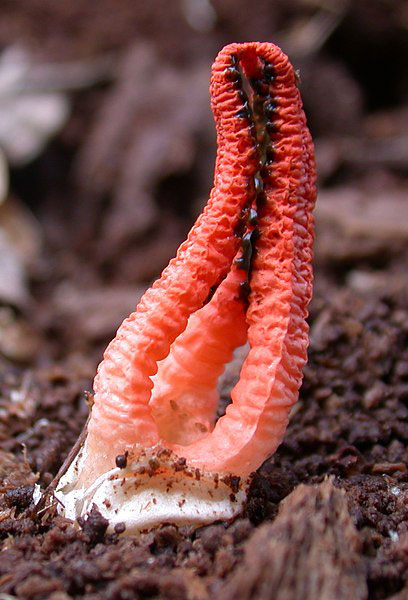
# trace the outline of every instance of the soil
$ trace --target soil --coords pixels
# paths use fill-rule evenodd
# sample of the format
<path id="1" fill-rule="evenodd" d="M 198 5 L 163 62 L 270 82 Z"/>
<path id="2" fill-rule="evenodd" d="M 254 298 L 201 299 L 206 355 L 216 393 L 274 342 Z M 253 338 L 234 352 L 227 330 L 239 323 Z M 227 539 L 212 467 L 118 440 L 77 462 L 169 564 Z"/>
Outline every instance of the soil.
<path id="1" fill-rule="evenodd" d="M 115 600 L 154 598 L 197 600 L 214 599 L 327 600 L 408 598 L 408 57 L 408 13 L 405 1 L 363 0 L 333 3 L 299 0 L 249 3 L 244 0 L 227 0 L 141 3 L 107 0 L 92 4 L 83 0 L 8 0 L 1 4 L 0 46 L 22 45 L 35 65 L 53 66 L 71 106 L 69 117 L 54 137 L 27 164 L 10 164 L 10 195 L 0 207 L 0 231 L 10 242 L 2 255 L 18 264 L 23 275 L 16 284 L 0 262 L 0 278 L 10 286 L 0 286 L 0 599 Z M 301 74 L 301 88 L 317 152 L 320 194 L 316 214 L 315 292 L 310 312 L 310 350 L 301 393 L 281 447 L 255 474 L 244 513 L 233 524 L 217 523 L 197 530 L 165 526 L 138 536 L 128 536 L 121 527 L 107 534 L 107 522 L 96 510 L 78 524 L 57 516 L 55 508 L 37 511 L 33 499 L 34 485 L 48 486 L 79 435 L 88 415 L 87 403 L 97 362 L 120 322 L 133 309 L 143 291 L 167 263 L 206 201 L 212 178 L 215 138 L 207 94 L 209 69 L 216 52 L 226 43 L 248 39 L 273 39 L 287 51 Z M 234 361 L 220 381 L 224 405 L 240 368 Z M 72 85 L 72 73 L 82 73 L 81 85 Z"/>

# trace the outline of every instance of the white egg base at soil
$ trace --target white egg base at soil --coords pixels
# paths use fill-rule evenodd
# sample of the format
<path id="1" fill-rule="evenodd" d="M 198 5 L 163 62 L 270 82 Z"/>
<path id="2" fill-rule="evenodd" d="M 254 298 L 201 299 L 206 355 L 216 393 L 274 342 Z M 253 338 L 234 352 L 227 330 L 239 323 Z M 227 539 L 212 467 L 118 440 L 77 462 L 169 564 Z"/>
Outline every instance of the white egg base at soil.
<path id="1" fill-rule="evenodd" d="M 218 521 L 226 521 L 231 520 L 241 513 L 246 499 L 247 483 L 231 486 L 229 477 L 222 478 L 212 473 L 204 473 L 186 468 L 178 469 L 174 461 L 158 459 L 154 450 L 134 460 L 128 460 L 126 468 L 121 469 L 116 467 L 99 476 L 90 487 L 79 487 L 78 480 L 86 449 L 83 448 L 60 480 L 55 493 L 58 503 L 59 513 L 74 521 L 79 517 L 85 517 L 95 505 L 100 513 L 109 520 L 109 531 L 113 531 L 116 524 L 124 523 L 128 534 L 136 533 L 164 524 L 201 526 Z M 152 459 L 155 467 L 152 471 Z"/>

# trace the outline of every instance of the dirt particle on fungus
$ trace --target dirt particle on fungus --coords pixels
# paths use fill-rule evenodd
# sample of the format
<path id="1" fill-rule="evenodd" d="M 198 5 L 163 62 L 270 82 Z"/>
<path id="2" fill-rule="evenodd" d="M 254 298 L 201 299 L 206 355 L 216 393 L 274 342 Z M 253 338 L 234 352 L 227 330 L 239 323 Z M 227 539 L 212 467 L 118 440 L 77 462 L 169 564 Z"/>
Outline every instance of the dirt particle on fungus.
<path id="1" fill-rule="evenodd" d="M 169 457 L 171 454 L 171 450 L 167 448 L 163 447 L 160 447 L 157 452 L 157 456 L 158 458 L 162 458 Z"/>
<path id="2" fill-rule="evenodd" d="M 174 469 L 176 472 L 183 471 L 185 470 L 187 462 L 186 459 L 187 458 L 181 457 L 174 463 Z"/>
<path id="3" fill-rule="evenodd" d="M 200 422 L 198 422 L 194 423 L 194 425 L 197 430 L 202 433 L 206 433 L 207 432 L 207 428 L 204 424 Z"/>
<path id="4" fill-rule="evenodd" d="M 124 454 L 117 455 L 115 459 L 116 466 L 121 469 L 125 469 L 127 466 L 128 454 L 127 450 Z"/>
<path id="5" fill-rule="evenodd" d="M 158 462 L 157 458 L 150 458 L 148 462 L 151 472 L 151 474 L 153 474 L 159 469 L 160 465 L 159 460 Z"/>
<path id="6" fill-rule="evenodd" d="M 116 534 L 121 534 L 125 532 L 126 528 L 126 526 L 124 522 L 119 522 L 121 523 L 116 523 L 114 527 L 114 530 Z"/>
<path id="7" fill-rule="evenodd" d="M 91 510 L 86 517 L 79 517 L 78 522 L 83 532 L 88 539 L 91 544 L 95 544 L 103 540 L 107 529 L 109 524 L 109 521 L 101 515 L 96 506 L 94 504 Z"/>
<path id="8" fill-rule="evenodd" d="M 239 476 L 228 475 L 228 476 L 223 477 L 222 482 L 226 485 L 231 489 L 234 494 L 236 494 L 239 490 L 240 483 L 241 479 Z"/>

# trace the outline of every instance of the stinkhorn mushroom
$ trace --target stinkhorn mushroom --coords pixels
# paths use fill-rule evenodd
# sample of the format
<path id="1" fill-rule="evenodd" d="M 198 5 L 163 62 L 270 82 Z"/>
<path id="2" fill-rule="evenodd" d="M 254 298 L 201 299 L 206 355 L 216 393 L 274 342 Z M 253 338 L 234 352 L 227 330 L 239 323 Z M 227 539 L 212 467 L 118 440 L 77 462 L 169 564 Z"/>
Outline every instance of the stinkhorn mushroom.
<path id="1" fill-rule="evenodd" d="M 276 449 L 285 433 L 290 408 L 297 399 L 308 346 L 307 309 L 312 290 L 313 207 L 316 195 L 314 153 L 293 68 L 281 50 L 269 42 L 226 45 L 213 64 L 210 90 L 218 143 L 214 183 L 208 204 L 162 275 L 145 294 L 136 309 L 123 323 L 105 353 L 94 382 L 94 402 L 84 443 L 58 485 L 55 493 L 67 517 L 82 517 L 95 505 L 113 526 L 124 521 L 130 533 L 164 523 L 201 525 L 218 520 L 234 518 L 242 509 L 250 476 Z M 236 348 L 248 339 L 250 349 L 225 414 L 216 421 L 218 378 Z"/>

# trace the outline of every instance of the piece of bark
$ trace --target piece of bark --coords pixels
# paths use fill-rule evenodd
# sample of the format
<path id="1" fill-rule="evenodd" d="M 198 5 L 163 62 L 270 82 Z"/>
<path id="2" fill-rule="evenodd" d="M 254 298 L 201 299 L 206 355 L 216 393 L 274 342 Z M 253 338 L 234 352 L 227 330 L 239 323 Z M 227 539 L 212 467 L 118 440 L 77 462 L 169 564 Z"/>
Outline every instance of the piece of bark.
<path id="1" fill-rule="evenodd" d="M 334 487 L 332 479 L 328 479 L 318 486 L 299 485 L 282 504 L 276 520 L 272 523 L 266 523 L 258 529 L 246 544 L 243 562 L 221 589 L 219 599 L 232 600 L 236 598 L 256 600 L 264 599 L 277 600 L 361 600 L 367 598 L 366 576 L 364 563 L 359 553 L 361 542 L 348 510 L 345 492 Z"/>

